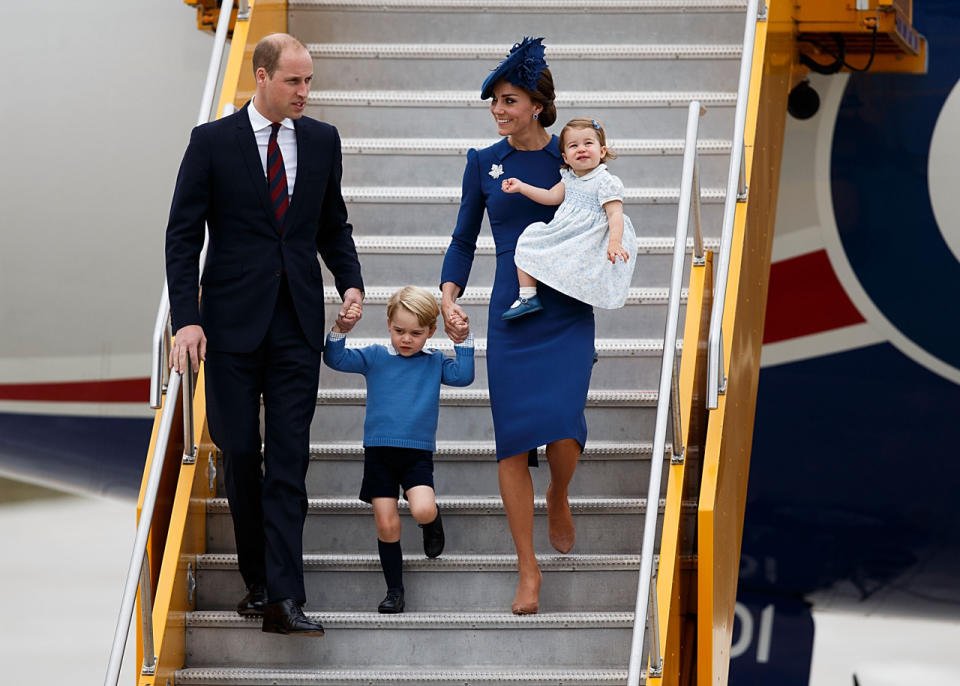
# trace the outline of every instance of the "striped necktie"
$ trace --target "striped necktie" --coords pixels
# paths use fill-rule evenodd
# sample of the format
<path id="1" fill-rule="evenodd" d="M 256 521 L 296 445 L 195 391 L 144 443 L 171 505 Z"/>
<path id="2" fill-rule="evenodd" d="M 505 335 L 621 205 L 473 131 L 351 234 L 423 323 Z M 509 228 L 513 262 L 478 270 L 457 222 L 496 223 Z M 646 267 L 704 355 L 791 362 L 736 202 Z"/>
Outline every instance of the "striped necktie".
<path id="1" fill-rule="evenodd" d="M 267 151 L 267 172 L 268 189 L 271 203 L 280 231 L 283 231 L 285 218 L 289 204 L 288 191 L 284 162 L 278 142 L 278 134 L 281 124 L 272 122 Z"/>

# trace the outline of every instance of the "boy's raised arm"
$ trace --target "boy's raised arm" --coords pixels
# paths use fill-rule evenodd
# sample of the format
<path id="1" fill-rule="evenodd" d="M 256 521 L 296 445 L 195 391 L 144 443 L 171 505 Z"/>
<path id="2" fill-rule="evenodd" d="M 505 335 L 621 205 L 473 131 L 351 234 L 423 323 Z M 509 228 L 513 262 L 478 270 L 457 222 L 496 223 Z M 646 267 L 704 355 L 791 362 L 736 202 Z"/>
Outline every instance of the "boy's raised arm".
<path id="1" fill-rule="evenodd" d="M 376 346 L 371 346 L 360 349 L 347 349 L 346 344 L 346 334 L 335 331 L 331 331 L 327 336 L 323 356 L 324 363 L 333 369 L 340 371 L 365 374 L 371 367 Z"/>
<path id="2" fill-rule="evenodd" d="M 474 381 L 474 339 L 471 331 L 465 341 L 454 346 L 456 357 L 452 359 L 445 356 L 442 369 L 442 383 L 451 386 L 468 386 Z"/>

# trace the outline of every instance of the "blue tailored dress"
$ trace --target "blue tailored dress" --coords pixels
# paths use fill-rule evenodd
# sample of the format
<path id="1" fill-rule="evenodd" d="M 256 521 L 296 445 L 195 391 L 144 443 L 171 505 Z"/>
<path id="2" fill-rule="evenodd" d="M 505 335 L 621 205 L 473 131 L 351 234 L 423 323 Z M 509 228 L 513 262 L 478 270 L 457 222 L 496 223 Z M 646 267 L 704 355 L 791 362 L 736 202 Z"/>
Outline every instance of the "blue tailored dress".
<path id="1" fill-rule="evenodd" d="M 441 283 L 452 282 L 464 289 L 469 277 L 484 211 L 488 214 L 496 249 L 496 271 L 488 315 L 487 370 L 498 460 L 527 452 L 529 465 L 537 466 L 537 447 L 571 437 L 583 447 L 588 433 L 584 414 L 593 360 L 595 327 L 592 307 L 542 284 L 537 288 L 544 310 L 514 320 L 502 321 L 501 315 L 516 299 L 519 285 L 513 255 L 518 237 L 530 223 L 551 221 L 557 207 L 541 205 L 519 194 L 506 194 L 501 189 L 502 181 L 510 176 L 542 188 L 552 188 L 560 179 L 561 159 L 556 135 L 545 148 L 535 151 L 517 151 L 504 139 L 486 149 L 468 151 L 458 221 L 443 263 Z"/>

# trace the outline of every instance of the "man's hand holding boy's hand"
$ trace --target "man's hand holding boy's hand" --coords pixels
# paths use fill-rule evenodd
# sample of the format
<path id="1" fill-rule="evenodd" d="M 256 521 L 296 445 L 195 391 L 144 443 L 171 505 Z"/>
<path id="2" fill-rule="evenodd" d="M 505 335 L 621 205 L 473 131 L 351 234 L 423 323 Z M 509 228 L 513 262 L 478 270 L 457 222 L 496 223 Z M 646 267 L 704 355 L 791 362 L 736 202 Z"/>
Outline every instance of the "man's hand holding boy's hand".
<path id="1" fill-rule="evenodd" d="M 333 331 L 337 333 L 348 333 L 356 324 L 362 316 L 362 302 L 353 301 L 348 304 L 345 302 L 337 319 L 333 327 Z"/>

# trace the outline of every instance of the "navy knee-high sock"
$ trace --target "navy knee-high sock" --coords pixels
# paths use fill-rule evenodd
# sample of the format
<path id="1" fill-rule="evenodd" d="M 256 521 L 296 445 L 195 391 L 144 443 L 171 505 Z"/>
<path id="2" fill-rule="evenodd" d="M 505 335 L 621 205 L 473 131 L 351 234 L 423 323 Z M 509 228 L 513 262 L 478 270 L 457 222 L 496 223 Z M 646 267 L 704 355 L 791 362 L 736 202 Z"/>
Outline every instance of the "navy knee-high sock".
<path id="1" fill-rule="evenodd" d="M 383 572 L 388 589 L 398 589 L 403 590 L 402 573 L 402 553 L 400 541 L 388 543 L 378 539 L 378 548 L 380 560 Z"/>

